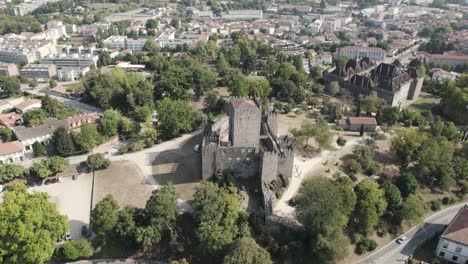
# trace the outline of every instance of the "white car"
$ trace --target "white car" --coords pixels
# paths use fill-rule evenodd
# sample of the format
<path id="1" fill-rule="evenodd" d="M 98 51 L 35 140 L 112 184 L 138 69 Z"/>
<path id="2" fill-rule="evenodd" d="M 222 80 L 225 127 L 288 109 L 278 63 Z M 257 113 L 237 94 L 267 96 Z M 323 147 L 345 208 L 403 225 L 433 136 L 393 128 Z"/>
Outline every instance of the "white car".
<path id="1" fill-rule="evenodd" d="M 196 152 L 199 152 L 200 148 L 200 145 L 198 144 L 196 144 L 193 149 L 195 153 Z"/>
<path id="2" fill-rule="evenodd" d="M 0 192 L 2 192 L 4 187 L 3 185 L 0 185 Z"/>
<path id="3" fill-rule="evenodd" d="M 62 183 L 63 181 L 63 177 L 59 177 L 58 179 L 58 183 Z"/>
<path id="4" fill-rule="evenodd" d="M 407 238 L 406 236 L 403 236 L 399 238 L 395 241 L 399 244 L 402 244 L 406 242 Z"/>
<path id="5" fill-rule="evenodd" d="M 68 241 L 72 239 L 71 234 L 69 231 L 66 233 L 66 235 L 65 239 Z"/>

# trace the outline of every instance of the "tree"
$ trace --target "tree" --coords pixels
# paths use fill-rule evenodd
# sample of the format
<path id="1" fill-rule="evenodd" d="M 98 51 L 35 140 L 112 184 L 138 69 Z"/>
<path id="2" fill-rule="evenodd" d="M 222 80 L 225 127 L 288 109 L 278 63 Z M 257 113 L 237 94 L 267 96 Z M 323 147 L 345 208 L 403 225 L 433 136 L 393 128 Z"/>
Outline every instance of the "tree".
<path id="1" fill-rule="evenodd" d="M 95 207 L 91 213 L 91 226 L 94 232 L 102 239 L 106 242 L 107 238 L 114 227 L 117 223 L 119 207 L 117 203 L 111 195 L 107 195 L 104 199 L 97 203 Z"/>
<path id="2" fill-rule="evenodd" d="M 0 165 L 0 183 L 2 183 L 7 182 L 16 178 L 20 178 L 24 176 L 25 174 L 25 170 L 22 166 L 13 164 L 2 164 L 4 165 Z"/>
<path id="3" fill-rule="evenodd" d="M 94 250 L 89 240 L 83 239 L 78 239 L 80 240 L 76 240 L 66 241 L 59 249 L 59 254 L 62 259 L 70 261 L 76 260 L 80 258 L 88 258 L 92 256 L 94 252 Z"/>
<path id="4" fill-rule="evenodd" d="M 402 173 L 400 177 L 397 181 L 396 185 L 399 189 L 401 193 L 404 197 L 407 197 L 412 194 L 415 194 L 418 189 L 419 185 L 415 177 L 410 173 Z"/>
<path id="5" fill-rule="evenodd" d="M 12 130 L 6 127 L 2 127 L 4 128 L 0 128 L 0 141 L 5 142 L 10 142 L 16 140 L 16 138 Z"/>
<path id="6" fill-rule="evenodd" d="M 382 101 L 380 98 L 373 94 L 371 94 L 360 99 L 360 103 L 361 111 L 363 111 L 367 113 L 373 113 L 377 112 L 379 108 L 382 103 Z"/>
<path id="7" fill-rule="evenodd" d="M 51 174 L 52 176 L 52 172 L 47 163 L 42 161 L 40 162 L 34 162 L 33 165 L 30 170 L 37 176 L 41 178 L 45 178 L 50 176 Z"/>
<path id="8" fill-rule="evenodd" d="M 301 144 L 305 144 L 303 148 L 307 148 L 309 145 L 309 140 L 312 136 L 320 146 L 320 148 L 331 149 L 332 147 L 332 141 L 333 137 L 329 129 L 328 124 L 322 121 L 320 121 L 315 124 L 308 122 L 304 122 L 299 130 L 295 128 L 290 131 L 295 139 Z"/>
<path id="9" fill-rule="evenodd" d="M 34 142 L 32 146 L 34 155 L 36 157 L 45 156 L 47 155 L 47 151 L 45 147 L 40 143 L 36 141 L 37 142 Z"/>
<path id="10" fill-rule="evenodd" d="M 94 171 L 102 169 L 105 169 L 109 167 L 111 163 L 109 159 L 106 159 L 102 153 L 95 153 L 97 154 L 92 154 L 87 157 L 87 159 L 86 164 L 89 169 L 94 172 Z"/>
<path id="11" fill-rule="evenodd" d="M 255 240 L 249 237 L 245 237 L 235 241 L 227 255 L 224 258 L 223 263 L 226 264 L 269 264 L 273 263 L 270 256 L 269 252 L 264 249 L 257 244 Z"/>
<path id="12" fill-rule="evenodd" d="M 194 86 L 195 95 L 198 99 L 201 96 L 207 91 L 213 88 L 217 85 L 217 77 L 216 73 L 211 70 L 212 69 L 201 67 L 197 67 L 193 69 L 192 77 Z"/>
<path id="13" fill-rule="evenodd" d="M 55 145 L 56 150 L 59 155 L 64 157 L 72 155 L 76 153 L 76 147 L 72 137 L 67 131 L 64 127 L 59 127 L 54 133 L 53 137 L 53 141 Z"/>
<path id="14" fill-rule="evenodd" d="M 448 87 L 446 91 L 442 96 L 441 103 L 442 110 L 444 114 L 456 123 L 463 125 L 467 125 L 468 123 L 467 119 L 468 113 L 468 86 L 465 84 L 462 85 L 466 85 L 462 87 Z M 459 77 L 466 76 L 466 74 Z M 462 84 L 461 81 L 459 84 Z"/>
<path id="15" fill-rule="evenodd" d="M 159 102 L 158 107 L 159 120 L 158 127 L 162 135 L 166 138 L 172 138 L 177 136 L 181 133 L 190 131 L 194 128 L 195 122 L 195 113 L 193 109 L 183 101 L 175 100 L 169 98 L 165 98 Z"/>
<path id="16" fill-rule="evenodd" d="M 28 127 L 37 126 L 41 124 L 45 121 L 47 117 L 45 112 L 41 109 L 32 109 L 23 114 L 23 116 L 22 116 L 24 124 Z"/>
<path id="17" fill-rule="evenodd" d="M 224 81 L 226 84 L 231 95 L 232 96 L 244 97 L 248 95 L 249 89 L 249 82 L 247 78 L 237 69 L 229 70 L 229 74 L 224 77 Z"/>
<path id="18" fill-rule="evenodd" d="M 12 80 L 8 80 L 2 84 L 2 89 L 4 89 L 8 94 L 10 96 L 14 94 L 18 94 L 21 92 L 20 85 L 17 81 Z"/>
<path id="19" fill-rule="evenodd" d="M 193 205 L 195 209 L 195 218 L 197 225 L 195 232 L 197 238 L 200 242 L 200 246 L 202 251 L 209 254 L 215 254 L 233 242 L 238 233 L 237 221 L 239 214 L 239 207 L 240 203 L 239 198 L 236 194 L 230 193 L 227 189 L 220 187 L 213 183 L 209 182 L 204 182 L 196 191 L 194 195 Z"/>
<path id="20" fill-rule="evenodd" d="M 384 190 L 381 189 L 378 184 L 372 181 L 368 180 L 364 180 L 359 184 L 355 188 L 357 199 L 355 214 L 357 219 L 357 223 L 360 230 L 365 234 L 373 234 L 373 229 L 377 224 L 380 216 L 382 216 L 385 211 L 387 207 Z"/>
<path id="21" fill-rule="evenodd" d="M 36 192 L 31 195 L 24 184 L 15 184 L 3 194 L 3 200 L 0 204 L 0 263 L 42 263 L 48 261 L 54 253 L 56 242 L 63 239 L 68 228 L 67 217 L 63 215 L 59 214 L 54 203 L 49 202 L 47 193 Z"/>
<path id="22" fill-rule="evenodd" d="M 269 96 L 272 91 L 272 89 L 267 79 L 261 78 L 250 78 L 248 79 L 249 85 L 249 90 L 248 95 L 252 97 L 259 98 L 260 101 L 263 107 L 266 107 L 268 104 L 268 100 Z"/>
<path id="23" fill-rule="evenodd" d="M 153 113 L 152 109 L 148 106 L 141 106 L 135 108 L 135 118 L 137 122 L 146 122 L 151 120 L 152 114 Z"/>
<path id="24" fill-rule="evenodd" d="M 74 140 L 78 149 L 81 151 L 86 152 L 90 152 L 91 150 L 102 142 L 102 136 L 99 134 L 97 126 L 92 124 L 83 124 L 80 129 L 80 133 L 75 136 Z"/>
<path id="25" fill-rule="evenodd" d="M 303 183 L 297 195 L 294 199 L 296 203 L 298 219 L 306 229 L 309 237 L 311 250 L 322 259 L 327 259 L 338 260 L 344 257 L 347 253 L 345 240 L 342 233 L 349 220 L 349 216 L 353 210 L 356 203 L 356 195 L 350 187 L 335 183 L 327 178 L 314 178 Z M 322 205 L 326 203 L 326 208 Z"/>
<path id="26" fill-rule="evenodd" d="M 333 96 L 337 95 L 340 91 L 340 86 L 338 82 L 335 81 L 331 82 L 328 86 L 328 92 Z"/>
<path id="27" fill-rule="evenodd" d="M 400 205 L 402 200 L 400 191 L 396 185 L 389 181 L 384 181 L 382 185 L 381 186 L 383 189 L 385 193 L 385 197 L 388 205 L 387 209 L 391 211 L 394 211 L 399 208 Z"/>
<path id="28" fill-rule="evenodd" d="M 377 119 L 379 123 L 383 123 L 389 125 L 393 125 L 397 123 L 399 121 L 400 117 L 400 110 L 396 107 L 390 106 L 386 106 L 381 109 L 379 109 L 380 113 L 377 114 Z"/>
<path id="29" fill-rule="evenodd" d="M 103 136 L 108 137 L 108 138 L 117 135 L 122 116 L 121 115 L 118 111 L 113 109 L 109 109 L 104 112 L 103 116 L 100 120 L 99 130 Z"/>
<path id="30" fill-rule="evenodd" d="M 358 145 L 354 148 L 353 153 L 353 159 L 357 161 L 360 164 L 361 168 L 365 170 L 366 174 L 371 175 L 375 174 L 379 171 L 381 166 L 379 162 L 374 159 L 374 156 L 375 146 L 371 145 Z"/>
<path id="31" fill-rule="evenodd" d="M 410 224 L 421 224 L 423 221 L 423 217 L 426 211 L 426 209 L 425 202 L 418 196 L 414 194 L 410 194 L 406 199 L 402 206 L 401 210 L 400 211 L 401 216 L 404 220 Z"/>
<path id="32" fill-rule="evenodd" d="M 45 161 L 45 162 L 53 174 L 63 171 L 69 167 L 69 161 L 66 159 L 58 156 L 54 156 Z"/>
<path id="33" fill-rule="evenodd" d="M 146 29 L 156 29 L 158 27 L 159 21 L 156 19 L 149 19 L 147 20 L 145 25 Z"/>
<path id="34" fill-rule="evenodd" d="M 435 185 L 443 189 L 447 189 L 455 183 L 454 179 L 454 170 L 452 164 L 454 152 L 455 150 L 453 144 L 443 137 L 438 138 L 431 138 L 422 143 L 421 150 L 418 156 L 418 172 L 419 176 L 424 177 L 430 185 Z"/>
<path id="35" fill-rule="evenodd" d="M 179 213 L 177 206 L 177 200 L 178 196 L 174 186 L 170 183 L 161 188 L 153 191 L 151 196 L 148 200 L 144 209 L 145 221 L 144 221 L 146 225 L 137 227 L 135 231 L 136 240 L 144 249 L 155 245 L 160 242 L 164 234 L 168 233 L 171 239 L 175 239 L 175 221 Z"/>
<path id="36" fill-rule="evenodd" d="M 57 81 L 52 79 L 49 81 L 49 87 L 52 88 L 53 88 L 57 86 Z"/>
<path id="37" fill-rule="evenodd" d="M 396 136 L 392 138 L 391 145 L 391 149 L 401 161 L 404 166 L 407 166 L 411 162 L 416 160 L 417 158 L 423 142 L 427 139 L 427 135 L 416 130 L 412 129 L 406 129 L 398 132 Z"/>

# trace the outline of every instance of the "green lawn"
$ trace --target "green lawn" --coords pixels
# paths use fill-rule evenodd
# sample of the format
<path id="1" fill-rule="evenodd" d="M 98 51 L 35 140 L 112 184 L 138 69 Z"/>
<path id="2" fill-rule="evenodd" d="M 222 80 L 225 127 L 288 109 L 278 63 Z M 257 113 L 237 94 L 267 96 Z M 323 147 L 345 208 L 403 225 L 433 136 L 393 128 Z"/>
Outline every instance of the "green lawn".
<path id="1" fill-rule="evenodd" d="M 420 98 L 415 101 L 417 102 L 412 103 L 409 107 L 414 110 L 419 111 L 429 111 L 440 102 L 440 98 L 433 95 L 427 94 L 422 94 Z"/>

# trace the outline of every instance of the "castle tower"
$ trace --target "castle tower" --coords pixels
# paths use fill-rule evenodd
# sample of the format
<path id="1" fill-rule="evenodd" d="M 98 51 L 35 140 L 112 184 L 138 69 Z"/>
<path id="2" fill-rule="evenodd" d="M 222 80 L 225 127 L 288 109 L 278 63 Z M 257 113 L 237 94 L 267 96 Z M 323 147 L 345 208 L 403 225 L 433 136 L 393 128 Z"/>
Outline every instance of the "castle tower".
<path id="1" fill-rule="evenodd" d="M 234 147 L 258 147 L 260 140 L 261 116 L 261 107 L 258 101 L 254 99 L 234 98 L 229 101 L 229 105 L 227 107 L 229 118 L 229 140 Z"/>

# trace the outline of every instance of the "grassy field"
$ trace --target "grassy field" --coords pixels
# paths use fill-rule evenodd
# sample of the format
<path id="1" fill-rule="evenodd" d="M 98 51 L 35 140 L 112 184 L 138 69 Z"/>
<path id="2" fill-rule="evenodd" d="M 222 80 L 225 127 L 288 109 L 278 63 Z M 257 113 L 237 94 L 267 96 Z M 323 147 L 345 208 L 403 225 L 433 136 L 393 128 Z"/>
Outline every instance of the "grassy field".
<path id="1" fill-rule="evenodd" d="M 417 111 L 429 111 L 440 102 L 440 98 L 430 94 L 421 93 L 421 94 L 420 98 L 416 100 L 417 101 L 410 105 L 410 108 Z"/>

